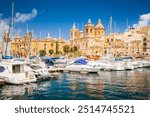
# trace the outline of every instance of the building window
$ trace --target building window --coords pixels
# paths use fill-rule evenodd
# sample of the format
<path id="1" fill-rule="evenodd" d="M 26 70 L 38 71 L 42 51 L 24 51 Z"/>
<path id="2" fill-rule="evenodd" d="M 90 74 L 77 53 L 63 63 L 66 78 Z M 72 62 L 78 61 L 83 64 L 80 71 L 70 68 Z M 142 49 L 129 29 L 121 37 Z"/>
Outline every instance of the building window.
<path id="1" fill-rule="evenodd" d="M 90 29 L 90 33 L 94 32 L 92 31 L 94 30 Z"/>
<path id="2" fill-rule="evenodd" d="M 143 46 L 147 46 L 147 43 L 143 43 Z"/>
<path id="3" fill-rule="evenodd" d="M 147 39 L 145 38 L 143 38 L 143 41 L 147 41 Z"/>
<path id="4" fill-rule="evenodd" d="M 86 29 L 86 33 L 88 33 L 88 29 Z"/>

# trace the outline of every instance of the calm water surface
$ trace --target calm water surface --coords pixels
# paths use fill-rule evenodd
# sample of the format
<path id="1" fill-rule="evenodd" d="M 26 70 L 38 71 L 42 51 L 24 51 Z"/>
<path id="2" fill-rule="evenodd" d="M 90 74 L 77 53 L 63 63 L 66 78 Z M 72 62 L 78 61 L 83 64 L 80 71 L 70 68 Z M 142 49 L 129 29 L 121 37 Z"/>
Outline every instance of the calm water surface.
<path id="1" fill-rule="evenodd" d="M 105 71 L 101 71 L 99 75 L 97 74 L 81 75 L 77 73 L 70 73 L 72 74 L 64 73 L 60 73 L 59 76 L 58 80 L 41 81 L 41 82 L 34 83 L 22 85 L 4 85 L 0 87 L 0 99 L 23 100 L 69 100 L 67 99 L 76 100 L 99 100 L 106 99 L 104 100 L 115 99 L 133 99 L 146 100 L 150 100 L 150 68 L 147 68 L 143 69 L 136 69 L 132 71 L 111 71 L 113 72 Z"/>

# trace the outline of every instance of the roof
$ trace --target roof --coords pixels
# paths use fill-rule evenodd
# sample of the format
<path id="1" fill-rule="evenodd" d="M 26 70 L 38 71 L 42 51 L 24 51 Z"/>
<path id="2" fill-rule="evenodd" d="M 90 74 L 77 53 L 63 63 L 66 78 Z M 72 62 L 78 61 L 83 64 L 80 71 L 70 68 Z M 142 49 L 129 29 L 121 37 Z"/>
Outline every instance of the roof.
<path id="1" fill-rule="evenodd" d="M 96 26 L 97 29 L 104 29 L 104 26 L 102 24 L 100 19 L 99 18 L 98 23 Z"/>

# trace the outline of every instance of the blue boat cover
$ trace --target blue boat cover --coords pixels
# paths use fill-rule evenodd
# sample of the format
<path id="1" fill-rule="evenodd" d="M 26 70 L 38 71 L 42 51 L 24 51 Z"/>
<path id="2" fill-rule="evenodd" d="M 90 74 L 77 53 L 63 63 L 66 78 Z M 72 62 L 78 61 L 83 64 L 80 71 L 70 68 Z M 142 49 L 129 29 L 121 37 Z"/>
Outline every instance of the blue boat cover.
<path id="1" fill-rule="evenodd" d="M 2 59 L 12 59 L 14 57 L 10 56 L 2 56 Z"/>
<path id="2" fill-rule="evenodd" d="M 29 59 L 33 59 L 37 56 L 30 56 Z"/>
<path id="3" fill-rule="evenodd" d="M 51 58 L 45 57 L 40 58 L 44 61 L 47 66 L 53 66 L 54 64 L 54 62 Z"/>
<path id="4" fill-rule="evenodd" d="M 77 59 L 77 60 L 72 63 L 76 63 L 81 64 L 83 65 L 86 65 L 87 63 L 88 62 L 84 59 Z"/>

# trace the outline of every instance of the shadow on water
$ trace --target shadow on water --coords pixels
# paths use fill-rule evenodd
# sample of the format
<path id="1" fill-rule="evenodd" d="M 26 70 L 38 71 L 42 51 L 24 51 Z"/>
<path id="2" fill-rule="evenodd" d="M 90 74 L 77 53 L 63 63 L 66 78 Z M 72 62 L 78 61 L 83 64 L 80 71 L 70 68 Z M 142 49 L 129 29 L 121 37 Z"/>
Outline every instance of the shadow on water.
<path id="1" fill-rule="evenodd" d="M 66 73 L 60 73 L 59 76 L 58 80 L 40 81 L 42 82 L 33 83 L 22 85 L 6 85 L 0 86 L 0 99 L 11 100 L 69 100 L 67 99 L 76 100 L 100 100 L 104 99 L 107 100 L 111 99 L 115 100 L 124 99 L 131 99 L 146 100 L 150 99 L 150 68 L 145 68 L 147 69 L 137 69 L 130 71 L 111 71 L 113 72 L 105 71 L 100 71 L 99 74 L 100 75 L 96 74 L 83 75 L 76 73 L 70 73 L 72 74 Z"/>

